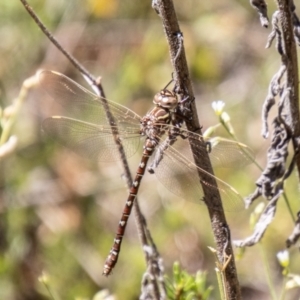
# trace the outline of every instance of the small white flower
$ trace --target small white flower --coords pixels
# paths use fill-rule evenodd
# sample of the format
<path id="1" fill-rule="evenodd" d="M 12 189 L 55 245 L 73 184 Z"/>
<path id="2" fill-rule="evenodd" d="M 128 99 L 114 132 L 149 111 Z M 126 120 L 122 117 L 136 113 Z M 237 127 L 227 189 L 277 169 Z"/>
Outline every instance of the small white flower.
<path id="1" fill-rule="evenodd" d="M 219 116 L 222 114 L 224 106 L 225 106 L 225 104 L 222 100 L 218 100 L 213 102 L 212 103 L 212 107 L 218 117 Z"/>
<path id="2" fill-rule="evenodd" d="M 277 253 L 277 258 L 281 266 L 285 268 L 289 266 L 289 252 L 286 250 L 284 250 Z"/>

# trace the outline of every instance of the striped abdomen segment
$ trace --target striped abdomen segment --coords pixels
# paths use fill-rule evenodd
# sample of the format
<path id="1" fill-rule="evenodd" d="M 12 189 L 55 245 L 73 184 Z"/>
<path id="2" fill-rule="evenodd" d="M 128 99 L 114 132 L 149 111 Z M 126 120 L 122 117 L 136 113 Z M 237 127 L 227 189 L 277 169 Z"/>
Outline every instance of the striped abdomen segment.
<path id="1" fill-rule="evenodd" d="M 106 260 L 103 271 L 103 275 L 108 276 L 111 272 L 117 262 L 121 246 L 122 241 L 125 231 L 127 224 L 128 219 L 131 213 L 134 202 L 138 192 L 141 180 L 145 172 L 148 161 L 153 152 L 154 148 L 152 141 L 148 138 L 144 146 L 143 155 L 139 166 L 137 170 L 135 178 L 130 189 L 128 198 L 124 207 L 121 219 L 119 223 L 116 235 L 114 241 L 114 243 Z"/>

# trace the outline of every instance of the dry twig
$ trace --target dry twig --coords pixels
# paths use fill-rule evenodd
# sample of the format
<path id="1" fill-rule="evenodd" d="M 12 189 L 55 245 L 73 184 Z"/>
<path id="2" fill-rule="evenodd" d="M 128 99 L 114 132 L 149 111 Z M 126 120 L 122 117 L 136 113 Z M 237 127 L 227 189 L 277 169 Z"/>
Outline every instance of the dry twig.
<path id="1" fill-rule="evenodd" d="M 272 21 L 272 30 L 268 39 L 266 48 L 269 48 L 276 38 L 276 48 L 281 58 L 281 65 L 278 71 L 273 77 L 269 86 L 269 91 L 264 103 L 262 111 L 262 119 L 263 125 L 262 134 L 265 139 L 269 136 L 268 119 L 270 109 L 276 104 L 276 97 L 279 97 L 277 115 L 272 123 L 273 129 L 271 144 L 268 150 L 267 159 L 267 164 L 260 177 L 256 182 L 257 188 L 255 192 L 246 199 L 247 207 L 258 197 L 262 196 L 269 202 L 256 225 L 253 235 L 241 241 L 236 241 L 234 245 L 241 246 L 250 246 L 260 241 L 267 228 L 274 218 L 279 197 L 283 192 L 284 182 L 292 172 L 295 165 L 300 175 L 300 162 L 299 149 L 300 133 L 299 110 L 299 90 L 298 67 L 296 47 L 296 42 L 299 42 L 299 20 L 295 12 L 295 6 L 293 1 L 277 0 L 278 10 L 273 14 Z M 294 152 L 292 161 L 288 168 L 286 166 L 288 155 L 288 146 L 290 141 L 292 141 Z M 296 222 L 296 227 L 299 226 Z"/>
<path id="2" fill-rule="evenodd" d="M 152 0 L 152 6 L 161 18 L 169 46 L 171 59 L 174 70 L 174 77 L 176 84 L 178 93 L 182 94 L 184 99 L 189 99 L 183 105 L 181 109 L 184 114 L 189 114 L 189 122 L 187 122 L 187 128 L 191 131 L 196 131 L 201 135 L 201 131 L 198 119 L 197 112 L 194 101 L 194 97 L 185 55 L 183 43 L 183 35 L 180 30 L 172 0 Z M 217 246 L 217 255 L 220 262 L 224 262 L 224 249 L 226 249 L 226 255 L 232 257 L 225 271 L 226 282 L 225 283 L 226 292 L 229 299 L 241 299 L 240 289 L 235 266 L 234 256 L 230 240 L 230 234 L 227 235 L 223 232 L 229 232 L 229 229 L 222 206 L 220 195 L 217 190 L 211 190 L 208 186 L 202 185 L 205 197 L 204 200 L 210 203 L 208 207 L 213 232 Z M 209 158 L 208 153 L 204 151 L 201 155 L 194 155 L 195 164 L 209 173 L 213 175 L 213 172 Z M 211 178 L 205 178 L 205 181 L 214 186 L 217 184 Z M 195 152 L 191 146 L 193 153 Z"/>

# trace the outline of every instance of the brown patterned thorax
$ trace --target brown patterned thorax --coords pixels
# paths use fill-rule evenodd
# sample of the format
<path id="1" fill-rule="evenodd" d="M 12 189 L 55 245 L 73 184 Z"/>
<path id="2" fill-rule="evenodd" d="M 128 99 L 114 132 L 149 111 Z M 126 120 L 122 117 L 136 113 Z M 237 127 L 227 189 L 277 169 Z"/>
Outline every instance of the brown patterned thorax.
<path id="1" fill-rule="evenodd" d="M 148 112 L 146 116 L 142 118 L 141 125 L 141 134 L 146 136 L 150 139 L 155 141 L 160 136 L 164 133 L 166 125 L 170 123 L 171 119 L 171 111 L 176 107 L 178 103 L 178 99 L 176 94 L 168 90 L 162 90 L 154 96 L 153 102 L 156 106 L 149 112 Z"/>

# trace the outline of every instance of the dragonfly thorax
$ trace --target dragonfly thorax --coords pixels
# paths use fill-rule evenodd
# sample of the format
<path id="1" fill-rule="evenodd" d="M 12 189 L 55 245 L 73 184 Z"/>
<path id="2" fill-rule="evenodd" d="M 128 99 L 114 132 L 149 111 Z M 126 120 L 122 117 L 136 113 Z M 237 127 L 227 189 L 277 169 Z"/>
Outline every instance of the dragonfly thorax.
<path id="1" fill-rule="evenodd" d="M 168 109 L 173 109 L 177 106 L 178 102 L 177 94 L 166 89 L 164 89 L 162 90 L 154 96 L 153 103 L 158 106 L 161 107 Z"/>
<path id="2" fill-rule="evenodd" d="M 156 139 L 162 135 L 165 131 L 166 125 L 170 124 L 171 118 L 171 114 L 170 110 L 162 107 L 156 106 L 151 111 L 147 113 L 147 115 L 142 118 L 141 123 L 141 135 L 145 135 L 151 139 Z"/>

